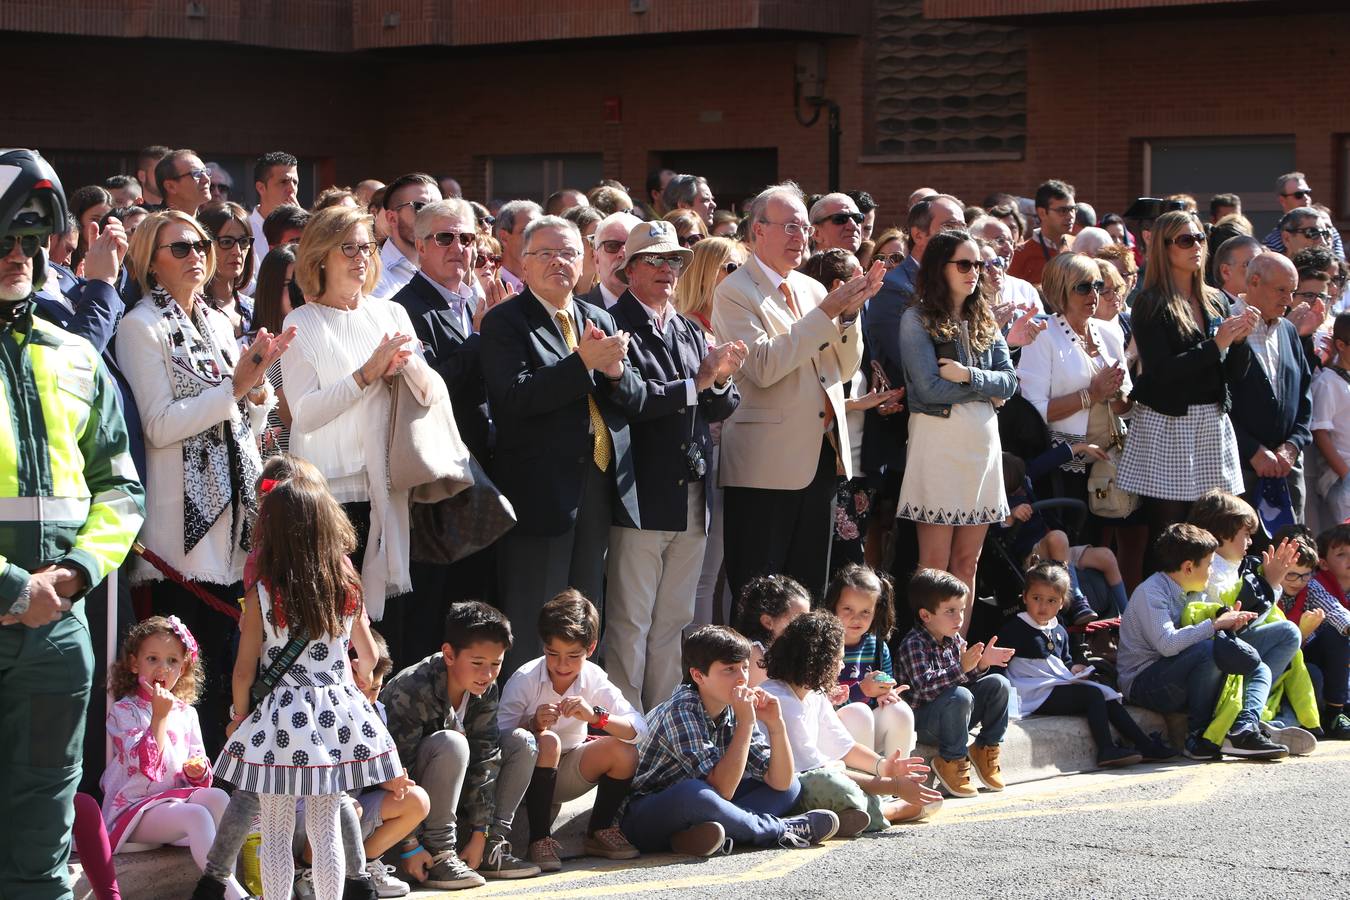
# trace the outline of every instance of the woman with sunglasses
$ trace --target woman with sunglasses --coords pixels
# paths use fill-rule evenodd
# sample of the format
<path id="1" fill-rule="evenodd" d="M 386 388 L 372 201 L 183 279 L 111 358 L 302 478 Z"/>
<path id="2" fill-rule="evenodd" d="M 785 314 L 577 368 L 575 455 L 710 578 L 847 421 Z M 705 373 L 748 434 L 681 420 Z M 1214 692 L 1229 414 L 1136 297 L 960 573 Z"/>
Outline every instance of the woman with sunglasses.
<path id="1" fill-rule="evenodd" d="M 883 231 L 879 234 L 871 248 L 871 252 L 859 257 L 859 261 L 865 270 L 874 261 L 882 261 L 888 271 L 899 265 L 904 261 L 905 255 L 903 233 L 900 229 L 892 227 Z"/>
<path id="2" fill-rule="evenodd" d="M 748 253 L 744 245 L 729 238 L 710 237 L 694 245 L 692 259 L 676 284 L 674 304 L 677 311 L 699 325 L 710 348 L 717 343 L 711 324 L 712 306 L 715 289 L 728 276 L 746 262 Z M 726 593 L 721 597 L 714 596 L 723 565 L 722 515 L 722 491 L 717 483 L 721 422 L 709 423 L 713 446 L 709 477 L 711 515 L 702 570 L 696 591 L 694 625 L 725 623 L 730 621 L 730 596 Z"/>
<path id="3" fill-rule="evenodd" d="M 203 290 L 215 269 L 216 247 L 200 224 L 183 212 L 170 210 L 150 215 L 137 229 L 127 251 L 144 297 L 120 322 L 116 347 L 117 363 L 130 384 L 142 424 L 147 454 L 146 478 L 147 514 L 140 540 L 186 579 L 232 606 L 239 597 L 250 524 L 257 507 L 256 487 L 261 466 L 257 438 L 275 398 L 265 378 L 266 369 L 281 356 L 293 338 L 292 330 L 276 335 L 262 330 L 241 354 L 230 321 L 207 301 Z M 207 677 L 200 720 L 209 746 L 223 742 L 228 702 L 228 654 L 234 622 L 143 561 L 136 562 L 132 583 L 152 582 L 152 613 L 178 616 L 201 641 Z"/>
<path id="4" fill-rule="evenodd" d="M 593 243 L 595 232 L 604 215 L 593 206 L 577 206 L 568 209 L 562 214 L 563 218 L 574 223 L 582 235 L 583 255 L 583 270 L 573 291 L 576 296 L 583 296 L 593 289 L 598 280 L 597 267 Z"/>
<path id="5" fill-rule="evenodd" d="M 242 340 L 252 329 L 254 300 L 241 292 L 253 278 L 254 268 L 253 238 L 247 212 L 238 203 L 213 201 L 200 207 L 197 217 L 215 244 L 217 265 L 213 277 L 207 282 L 205 293 L 207 300 L 230 320 L 237 339 Z"/>
<path id="6" fill-rule="evenodd" d="M 304 304 L 304 297 L 294 279 L 296 244 L 287 244 L 271 249 L 264 257 L 258 271 L 254 300 L 254 313 L 252 321 L 254 328 L 276 333 L 282 329 L 285 318 L 296 308 Z M 267 426 L 260 442 L 263 459 L 289 450 L 291 415 L 284 391 L 281 365 L 279 360 L 268 369 L 267 378 L 277 396 L 277 403 L 268 413 Z"/>
<path id="7" fill-rule="evenodd" d="M 1118 469 L 1118 487 L 1141 496 L 1151 543 L 1167 525 L 1185 520 L 1194 501 L 1210 490 L 1220 489 L 1240 494 L 1243 490 L 1236 437 L 1226 413 L 1231 405 L 1230 384 L 1243 378 L 1252 357 L 1245 340 L 1258 321 L 1255 309 L 1233 316 L 1223 293 L 1205 284 L 1206 238 L 1200 220 L 1193 214 L 1176 209 L 1158 217 L 1151 232 L 1143 288 L 1130 316 L 1142 366 L 1131 393 L 1135 406 L 1132 424 Z"/>
<path id="8" fill-rule="evenodd" d="M 932 237 L 923 252 L 916 289 L 917 301 L 906 310 L 900 324 L 900 347 L 910 419 L 905 469 L 896 517 L 916 521 L 920 566 L 946 570 L 969 587 L 961 633 L 969 630 L 976 570 L 988 525 L 1005 520 L 1009 510 L 1001 468 L 1001 446 L 995 409 L 1017 391 L 1017 379 L 1006 344 L 980 286 L 984 265 L 979 247 L 967 230 L 946 230 Z"/>
<path id="9" fill-rule="evenodd" d="M 707 224 L 699 214 L 689 209 L 678 209 L 668 213 L 662 218 L 675 225 L 678 241 L 681 247 L 692 250 L 698 242 L 709 236 Z"/>

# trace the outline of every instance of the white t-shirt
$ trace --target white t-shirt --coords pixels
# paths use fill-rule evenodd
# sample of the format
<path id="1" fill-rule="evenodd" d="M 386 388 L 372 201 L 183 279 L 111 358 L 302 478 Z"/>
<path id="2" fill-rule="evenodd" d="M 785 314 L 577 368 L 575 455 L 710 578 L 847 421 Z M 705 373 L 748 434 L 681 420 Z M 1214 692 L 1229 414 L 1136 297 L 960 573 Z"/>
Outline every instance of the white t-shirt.
<path id="1" fill-rule="evenodd" d="M 778 698 L 797 771 L 808 771 L 841 759 L 853 748 L 855 741 L 841 721 L 826 696 L 818 691 L 809 692 L 800 700 L 788 684 L 769 678 L 761 686 L 764 690 Z"/>
<path id="2" fill-rule="evenodd" d="M 1334 448 L 1343 461 L 1350 465 L 1350 384 L 1331 368 L 1324 368 L 1319 370 L 1313 378 L 1311 387 L 1312 401 L 1312 415 L 1310 425 L 1312 431 L 1324 430 L 1330 432 Z M 1335 473 L 1327 465 L 1323 482 L 1335 482 Z M 1318 491 L 1324 494 L 1330 484 L 1318 484 Z"/>

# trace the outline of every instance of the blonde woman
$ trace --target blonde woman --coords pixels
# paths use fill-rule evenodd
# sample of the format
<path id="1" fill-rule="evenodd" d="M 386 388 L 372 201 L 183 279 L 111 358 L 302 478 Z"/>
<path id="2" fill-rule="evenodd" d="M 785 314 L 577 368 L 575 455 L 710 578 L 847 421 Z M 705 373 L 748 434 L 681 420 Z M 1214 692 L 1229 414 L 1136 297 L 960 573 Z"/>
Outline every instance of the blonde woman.
<path id="1" fill-rule="evenodd" d="M 707 224 L 701 216 L 689 209 L 678 209 L 668 213 L 662 218 L 675 225 L 678 241 L 681 247 L 692 250 L 698 242 L 709 236 Z"/>
<path id="2" fill-rule="evenodd" d="M 208 301 L 203 290 L 216 270 L 216 250 L 211 237 L 195 219 L 177 210 L 151 214 L 138 228 L 128 249 L 144 298 L 120 323 L 116 348 L 118 364 L 130 385 L 143 427 L 147 455 L 145 524 L 139 539 L 189 581 L 232 605 L 239 597 L 251 521 L 257 509 L 256 486 L 261 466 L 257 441 L 275 397 L 265 378 L 267 367 L 284 353 L 294 334 L 291 328 L 276 337 L 262 330 L 241 354 L 229 319 Z M 203 692 L 201 721 L 207 741 L 224 739 L 227 679 L 222 678 L 234 622 L 141 560 L 131 574 L 134 583 L 152 582 L 152 613 L 179 616 L 200 641 L 208 675 Z"/>

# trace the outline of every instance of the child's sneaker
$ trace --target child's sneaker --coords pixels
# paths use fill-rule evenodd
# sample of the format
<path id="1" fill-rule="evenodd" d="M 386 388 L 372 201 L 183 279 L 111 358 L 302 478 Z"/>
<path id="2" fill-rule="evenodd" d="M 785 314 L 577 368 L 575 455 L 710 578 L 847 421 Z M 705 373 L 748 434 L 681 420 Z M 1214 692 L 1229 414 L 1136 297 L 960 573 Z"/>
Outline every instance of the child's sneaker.
<path id="1" fill-rule="evenodd" d="M 1005 785 L 1001 775 L 1000 759 L 1001 751 L 998 745 L 987 747 L 975 743 L 969 750 L 969 756 L 973 764 L 977 779 L 988 789 L 996 792 L 1004 790 Z"/>
<path id="2" fill-rule="evenodd" d="M 303 868 L 298 871 L 293 890 L 295 900 L 316 900 L 316 895 L 312 879 L 312 869 L 308 868 Z"/>
<path id="3" fill-rule="evenodd" d="M 1264 735 L 1259 728 L 1247 728 L 1237 732 L 1230 732 L 1225 738 L 1222 749 L 1224 755 L 1257 760 L 1271 760 L 1285 757 L 1290 754 L 1288 748 L 1281 744 L 1276 744 Z"/>
<path id="4" fill-rule="evenodd" d="M 839 824 L 836 836 L 842 838 L 853 838 L 864 832 L 871 823 L 871 818 L 867 811 L 861 809 L 851 808 L 838 813 Z"/>
<path id="5" fill-rule="evenodd" d="M 729 854 L 734 843 L 726 837 L 724 826 L 716 822 L 703 822 L 681 831 L 671 836 L 670 841 L 672 852 L 682 855 L 701 857 L 708 857 L 720 852 Z"/>
<path id="6" fill-rule="evenodd" d="M 386 865 L 378 859 L 368 861 L 365 870 L 379 898 L 395 898 L 407 896 L 410 892 L 410 886 L 394 876 L 395 867 Z"/>
<path id="7" fill-rule="evenodd" d="M 948 760 L 939 755 L 933 758 L 931 767 L 940 785 L 951 796 L 957 798 L 968 798 L 978 796 L 978 791 L 971 783 L 971 766 L 969 758 L 965 757 L 955 760 Z"/>
<path id="8" fill-rule="evenodd" d="M 1310 755 L 1317 748 L 1317 739 L 1312 733 L 1300 727 L 1294 726 L 1281 727 L 1262 722 L 1259 727 L 1263 734 L 1273 743 L 1287 747 L 1291 755 L 1300 756 Z"/>
<path id="9" fill-rule="evenodd" d="M 1187 737 L 1183 755 L 1189 759 L 1199 761 L 1210 761 L 1219 760 L 1222 756 L 1222 748 L 1205 738 L 1198 732 Z"/>
<path id="10" fill-rule="evenodd" d="M 428 869 L 427 878 L 421 885 L 425 887 L 445 890 L 477 887 L 486 884 L 485 879 L 478 873 L 469 868 L 454 850 L 445 850 L 433 854 L 433 865 Z"/>
<path id="11" fill-rule="evenodd" d="M 1081 590 L 1074 590 L 1069 599 L 1068 617 L 1073 625 L 1082 625 L 1096 620 L 1098 616 Z"/>
<path id="12" fill-rule="evenodd" d="M 1180 751 L 1165 742 L 1160 732 L 1154 732 L 1149 735 L 1149 741 L 1145 744 L 1140 744 L 1137 748 L 1141 754 L 1143 761 L 1148 762 L 1162 761 L 1175 758 L 1180 755 Z"/>
<path id="13" fill-rule="evenodd" d="M 532 877 L 540 874 L 541 868 L 536 864 L 519 859 L 511 853 L 511 845 L 504 836 L 489 834 L 483 860 L 479 872 L 487 878 L 502 879 L 512 879 Z"/>
<path id="14" fill-rule="evenodd" d="M 529 862 L 537 866 L 541 872 L 553 872 L 560 871 L 562 867 L 560 855 L 561 845 L 551 837 L 545 837 L 530 843 L 527 852 L 527 858 Z"/>
<path id="15" fill-rule="evenodd" d="M 1138 751 L 1119 746 L 1113 746 L 1099 751 L 1097 758 L 1097 767 L 1118 767 L 1136 764 L 1143 760 L 1143 755 Z"/>
<path id="16" fill-rule="evenodd" d="M 225 900 L 225 884 L 207 875 L 202 875 L 197 883 L 189 900 Z"/>
<path id="17" fill-rule="evenodd" d="M 583 853 L 588 856 L 619 860 L 637 858 L 640 854 L 618 827 L 613 826 L 608 828 L 598 829 L 586 837 L 583 843 Z"/>
<path id="18" fill-rule="evenodd" d="M 780 846 L 791 848 L 803 848 L 820 843 L 832 837 L 839 831 L 840 819 L 832 810 L 812 810 L 803 814 L 782 819 L 786 830 L 780 840 Z"/>
<path id="19" fill-rule="evenodd" d="M 1329 723 L 1324 725 L 1324 730 L 1326 739 L 1333 740 L 1350 740 L 1350 718 L 1342 713 L 1330 719 Z"/>

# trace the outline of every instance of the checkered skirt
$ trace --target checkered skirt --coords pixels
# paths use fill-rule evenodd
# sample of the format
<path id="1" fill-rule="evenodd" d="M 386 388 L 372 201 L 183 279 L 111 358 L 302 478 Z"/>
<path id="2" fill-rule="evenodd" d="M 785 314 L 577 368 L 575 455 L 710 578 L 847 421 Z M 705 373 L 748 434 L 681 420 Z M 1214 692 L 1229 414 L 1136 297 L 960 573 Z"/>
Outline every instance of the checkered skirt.
<path id="1" fill-rule="evenodd" d="M 1117 474 L 1119 488 L 1143 496 L 1176 501 L 1194 501 L 1210 490 L 1219 489 L 1241 494 L 1243 488 L 1237 443 L 1231 422 L 1216 403 L 1191 405 L 1183 417 L 1165 415 L 1141 404 L 1136 404 Z"/>

